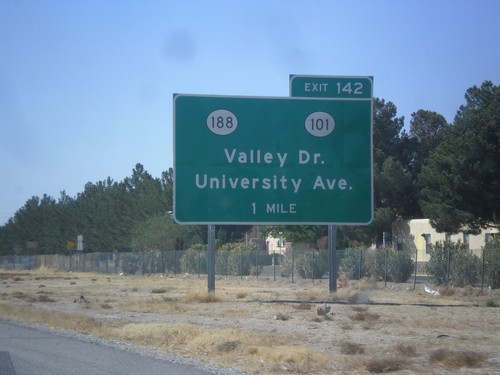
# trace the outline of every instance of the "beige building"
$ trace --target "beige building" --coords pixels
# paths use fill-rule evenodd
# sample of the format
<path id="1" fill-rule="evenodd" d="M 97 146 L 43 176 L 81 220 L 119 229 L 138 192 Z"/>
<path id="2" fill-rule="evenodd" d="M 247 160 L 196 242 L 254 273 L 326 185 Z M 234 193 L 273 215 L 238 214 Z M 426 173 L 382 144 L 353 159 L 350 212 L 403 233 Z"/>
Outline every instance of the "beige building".
<path id="1" fill-rule="evenodd" d="M 286 252 L 290 247 L 291 243 L 286 241 L 283 237 L 275 238 L 269 235 L 266 239 L 266 247 L 269 255 L 274 254 L 284 255 Z"/>
<path id="2" fill-rule="evenodd" d="M 412 220 L 403 220 L 394 222 L 392 226 L 392 244 L 395 249 L 403 250 L 409 250 L 418 253 L 418 262 L 425 262 L 429 260 L 430 254 L 430 245 L 440 241 L 442 242 L 447 240 L 455 242 L 459 241 L 465 244 L 472 251 L 479 256 L 481 255 L 481 249 L 499 233 L 498 229 L 492 228 L 483 230 L 479 235 L 475 235 L 463 233 L 456 234 L 438 233 L 431 225 L 429 219 L 414 219 Z"/>

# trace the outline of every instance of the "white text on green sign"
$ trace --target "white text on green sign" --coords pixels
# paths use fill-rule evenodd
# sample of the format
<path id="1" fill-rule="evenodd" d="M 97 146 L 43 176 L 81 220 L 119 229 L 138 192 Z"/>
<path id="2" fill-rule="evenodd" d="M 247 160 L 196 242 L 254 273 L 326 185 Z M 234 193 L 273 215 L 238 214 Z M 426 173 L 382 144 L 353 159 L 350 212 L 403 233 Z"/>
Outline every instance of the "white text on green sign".
<path id="1" fill-rule="evenodd" d="M 372 77 L 357 77 L 335 76 L 317 76 L 295 75 L 290 75 L 290 92 L 292 97 L 312 97 L 335 98 L 354 100 L 359 99 L 371 99 L 372 95 Z"/>
<path id="2" fill-rule="evenodd" d="M 366 223 L 371 221 L 371 164 L 370 101 L 347 101 L 316 99 L 206 96 L 194 95 L 175 95 L 174 100 L 174 172 L 174 218 L 181 223 L 227 223 L 288 223 L 293 224 Z"/>

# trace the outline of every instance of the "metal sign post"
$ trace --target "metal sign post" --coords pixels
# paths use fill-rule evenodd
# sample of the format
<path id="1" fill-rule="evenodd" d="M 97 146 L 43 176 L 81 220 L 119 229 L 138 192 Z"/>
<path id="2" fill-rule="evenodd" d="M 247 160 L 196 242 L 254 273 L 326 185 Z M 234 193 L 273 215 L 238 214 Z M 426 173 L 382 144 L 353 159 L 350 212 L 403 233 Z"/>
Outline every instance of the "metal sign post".
<path id="1" fill-rule="evenodd" d="M 208 244 L 207 265 L 208 287 L 208 293 L 215 291 L 215 252 L 216 248 L 215 239 L 215 225 L 208 225 Z"/>
<path id="2" fill-rule="evenodd" d="M 328 225 L 328 243 L 329 265 L 329 292 L 337 292 L 337 253 L 336 244 L 337 240 L 336 231 L 336 225 Z"/>

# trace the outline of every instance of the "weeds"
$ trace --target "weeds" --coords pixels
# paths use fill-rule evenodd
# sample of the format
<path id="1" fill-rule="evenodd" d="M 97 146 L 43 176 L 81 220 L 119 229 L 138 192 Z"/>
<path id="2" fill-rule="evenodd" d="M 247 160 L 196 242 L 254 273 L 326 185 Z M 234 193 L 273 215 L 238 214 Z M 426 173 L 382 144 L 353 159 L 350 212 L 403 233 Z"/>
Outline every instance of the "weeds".
<path id="1" fill-rule="evenodd" d="M 366 311 L 358 311 L 357 314 L 350 316 L 350 319 L 354 321 L 361 322 L 373 322 L 379 319 L 381 315 L 375 314 L 373 314 Z"/>
<path id="2" fill-rule="evenodd" d="M 305 302 L 301 302 L 300 304 L 296 305 L 295 305 L 292 307 L 298 310 L 311 310 L 313 306 L 311 303 Z"/>
<path id="3" fill-rule="evenodd" d="M 396 351 L 403 355 L 411 357 L 414 357 L 416 354 L 416 349 L 415 347 L 411 345 L 407 345 L 401 344 L 396 347 Z"/>
<path id="4" fill-rule="evenodd" d="M 241 342 L 237 340 L 233 341 L 225 341 L 217 345 L 217 351 L 221 353 L 226 353 L 231 352 L 235 350 L 239 347 L 241 346 Z"/>
<path id="5" fill-rule="evenodd" d="M 488 297 L 485 302 L 484 305 L 487 307 L 497 307 L 497 305 L 495 301 L 490 297 Z"/>
<path id="6" fill-rule="evenodd" d="M 46 295 L 39 295 L 38 298 L 38 302 L 45 303 L 52 303 L 57 301 L 51 298 Z"/>
<path id="7" fill-rule="evenodd" d="M 212 292 L 190 292 L 183 298 L 183 302 L 188 303 L 192 302 L 205 303 L 213 303 L 218 302 L 221 300 Z"/>
<path id="8" fill-rule="evenodd" d="M 368 306 L 353 306 L 350 308 L 354 311 L 359 312 L 364 312 L 368 310 Z"/>
<path id="9" fill-rule="evenodd" d="M 155 288 L 151 290 L 151 293 L 156 294 L 163 294 L 167 292 L 167 289 L 165 288 Z"/>
<path id="10" fill-rule="evenodd" d="M 286 321 L 292 318 L 291 317 L 291 316 L 285 313 L 279 312 L 275 317 L 276 320 Z"/>
<path id="11" fill-rule="evenodd" d="M 348 342 L 343 342 L 341 346 L 341 353 L 347 355 L 349 355 L 364 354 L 365 352 L 364 348 L 359 344 Z"/>
<path id="12" fill-rule="evenodd" d="M 406 359 L 399 357 L 388 357 L 384 358 L 379 358 L 373 359 L 368 362 L 366 366 L 367 371 L 374 373 L 384 373 L 396 371 L 400 370 L 407 366 L 408 362 Z"/>
<path id="13" fill-rule="evenodd" d="M 439 349 L 431 353 L 430 360 L 431 363 L 439 362 L 445 366 L 451 368 L 476 367 L 485 359 L 483 354 L 467 350 L 461 351 L 457 351 L 446 349 Z"/>

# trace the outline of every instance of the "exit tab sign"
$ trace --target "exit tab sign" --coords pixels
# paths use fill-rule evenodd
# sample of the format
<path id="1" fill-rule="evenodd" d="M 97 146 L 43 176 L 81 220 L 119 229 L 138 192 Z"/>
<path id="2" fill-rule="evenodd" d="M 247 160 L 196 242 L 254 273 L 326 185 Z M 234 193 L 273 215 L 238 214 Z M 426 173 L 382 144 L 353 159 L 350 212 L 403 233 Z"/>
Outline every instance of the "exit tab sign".
<path id="1" fill-rule="evenodd" d="M 330 98 L 353 99 L 366 99 L 371 100 L 372 96 L 372 91 L 373 81 L 372 77 L 327 76 L 323 76 L 291 75 L 289 80 L 290 88 L 290 93 L 295 97 L 317 97 Z"/>
<path id="2" fill-rule="evenodd" d="M 373 219 L 372 198 L 371 118 L 372 114 L 371 99 L 357 100 L 342 100 L 325 97 L 249 97 L 176 94 L 173 99 L 174 127 L 174 218 L 179 223 L 196 224 L 369 224 Z"/>

